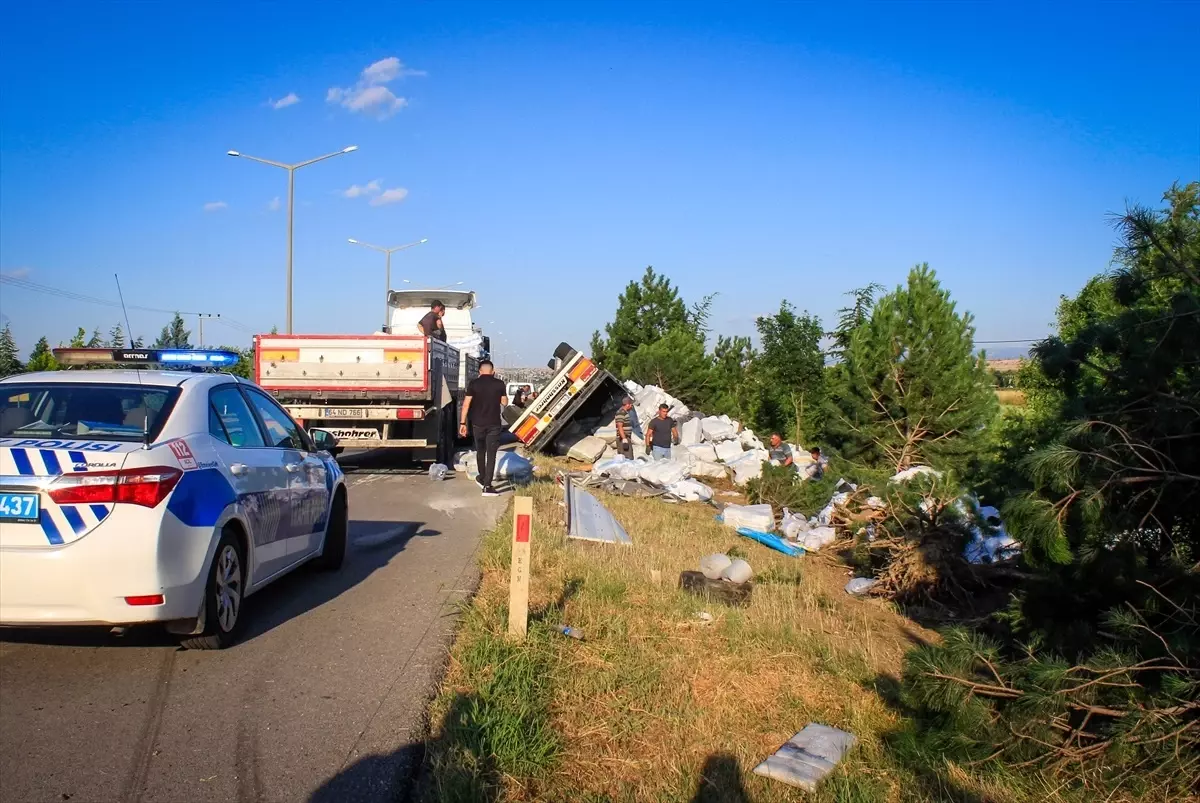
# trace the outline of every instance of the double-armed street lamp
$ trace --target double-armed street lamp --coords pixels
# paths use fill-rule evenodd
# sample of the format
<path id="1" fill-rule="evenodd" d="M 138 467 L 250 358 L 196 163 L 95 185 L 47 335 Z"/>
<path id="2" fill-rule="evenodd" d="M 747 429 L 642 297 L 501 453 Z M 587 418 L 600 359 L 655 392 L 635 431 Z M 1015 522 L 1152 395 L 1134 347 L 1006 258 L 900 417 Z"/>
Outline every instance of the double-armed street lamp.
<path id="1" fill-rule="evenodd" d="M 391 254 L 428 242 L 428 238 L 423 238 L 418 241 L 395 247 L 387 248 L 363 242 L 350 237 L 347 242 L 384 253 L 386 257 L 385 306 L 385 313 L 382 331 L 389 332 L 389 326 L 388 318 L 390 311 L 388 303 L 388 295 L 391 283 Z"/>
<path id="2" fill-rule="evenodd" d="M 334 157 L 356 151 L 359 146 L 352 145 L 341 150 L 299 163 L 289 164 L 248 155 L 232 150 L 226 152 L 229 156 L 242 158 L 280 168 L 288 171 L 287 251 L 286 314 L 286 333 L 290 335 L 293 331 L 292 299 L 293 271 L 293 232 L 294 210 L 294 175 L 296 170 Z"/>

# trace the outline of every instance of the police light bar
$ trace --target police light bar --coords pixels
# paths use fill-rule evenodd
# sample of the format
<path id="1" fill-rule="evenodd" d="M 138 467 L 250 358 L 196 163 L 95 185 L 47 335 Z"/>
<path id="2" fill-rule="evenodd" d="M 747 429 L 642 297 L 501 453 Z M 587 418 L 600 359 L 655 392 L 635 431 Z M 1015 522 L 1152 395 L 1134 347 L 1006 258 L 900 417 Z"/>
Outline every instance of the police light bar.
<path id="1" fill-rule="evenodd" d="M 193 349 L 115 349 L 93 348 L 61 348 L 52 350 L 56 360 L 63 366 L 129 364 L 133 365 L 148 364 L 169 366 L 204 367 L 216 368 L 234 366 L 241 357 L 235 352 L 219 350 Z"/>

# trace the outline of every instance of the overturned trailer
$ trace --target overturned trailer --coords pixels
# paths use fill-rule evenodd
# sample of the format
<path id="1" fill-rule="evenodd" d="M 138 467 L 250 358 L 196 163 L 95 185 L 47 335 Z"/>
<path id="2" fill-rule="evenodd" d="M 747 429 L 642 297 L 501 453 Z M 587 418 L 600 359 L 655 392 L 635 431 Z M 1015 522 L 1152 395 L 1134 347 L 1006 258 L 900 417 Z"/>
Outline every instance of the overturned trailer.
<path id="1" fill-rule="evenodd" d="M 529 449 L 551 453 L 556 439 L 572 421 L 611 417 L 628 392 L 614 376 L 600 367 L 588 357 L 564 342 L 559 345 L 547 366 L 556 372 L 536 399 L 523 409 L 510 407 L 506 417 L 510 424 L 510 431 Z"/>

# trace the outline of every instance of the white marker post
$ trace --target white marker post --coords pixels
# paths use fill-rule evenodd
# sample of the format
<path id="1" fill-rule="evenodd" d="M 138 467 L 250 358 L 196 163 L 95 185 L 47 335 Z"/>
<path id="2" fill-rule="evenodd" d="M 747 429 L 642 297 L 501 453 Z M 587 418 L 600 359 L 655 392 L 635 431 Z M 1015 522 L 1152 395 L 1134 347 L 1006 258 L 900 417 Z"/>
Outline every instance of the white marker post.
<path id="1" fill-rule="evenodd" d="M 532 497 L 516 497 L 514 501 L 514 526 L 510 583 L 509 624 L 508 633 L 523 640 L 527 634 L 529 589 L 530 555 L 530 539 L 532 520 Z"/>

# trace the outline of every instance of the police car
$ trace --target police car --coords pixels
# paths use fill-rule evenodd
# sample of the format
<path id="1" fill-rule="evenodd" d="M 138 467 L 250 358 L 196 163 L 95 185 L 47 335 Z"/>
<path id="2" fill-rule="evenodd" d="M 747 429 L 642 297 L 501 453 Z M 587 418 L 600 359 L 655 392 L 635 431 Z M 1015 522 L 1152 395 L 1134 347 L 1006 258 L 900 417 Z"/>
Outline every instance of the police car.
<path id="1" fill-rule="evenodd" d="M 58 349 L 54 355 L 67 367 L 108 363 L 112 370 L 73 370 L 17 375 L 0 380 L 0 626 L 113 625 L 160 622 L 192 649 L 219 649 L 233 642 L 242 623 L 245 598 L 307 562 L 331 571 L 341 567 L 346 548 L 348 513 L 345 480 L 333 455 L 335 438 L 320 429 L 307 433 L 266 393 L 251 382 L 213 371 L 236 363 L 238 355 L 223 351 Z M 139 363 L 184 370 L 140 370 Z"/>

